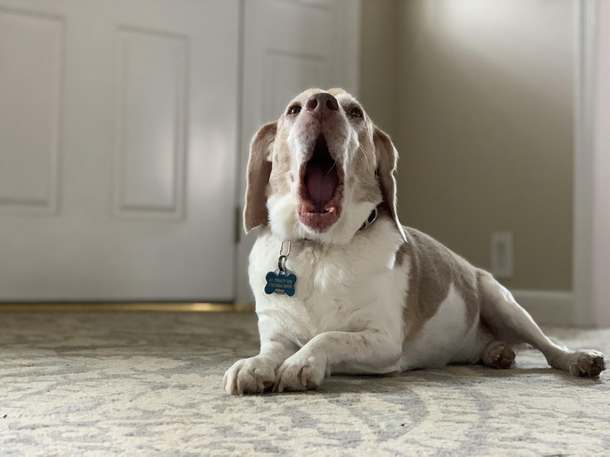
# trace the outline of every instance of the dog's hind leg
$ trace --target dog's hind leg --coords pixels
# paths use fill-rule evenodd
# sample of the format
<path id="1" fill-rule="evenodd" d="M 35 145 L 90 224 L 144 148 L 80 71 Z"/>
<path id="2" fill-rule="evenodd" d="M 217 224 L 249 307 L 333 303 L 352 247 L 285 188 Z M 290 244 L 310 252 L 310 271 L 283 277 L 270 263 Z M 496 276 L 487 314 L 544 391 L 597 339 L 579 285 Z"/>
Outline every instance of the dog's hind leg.
<path id="1" fill-rule="evenodd" d="M 570 372 L 573 376 L 593 377 L 599 375 L 605 368 L 603 354 L 592 350 L 573 352 L 552 342 L 540 329 L 531 317 L 522 307 L 518 305 L 511 293 L 494 279 L 492 275 L 479 269 L 478 274 L 478 282 L 481 299 L 481 319 L 483 323 L 493 335 L 495 340 L 505 341 L 509 344 L 528 343 L 543 353 L 549 364 L 554 368 Z"/>

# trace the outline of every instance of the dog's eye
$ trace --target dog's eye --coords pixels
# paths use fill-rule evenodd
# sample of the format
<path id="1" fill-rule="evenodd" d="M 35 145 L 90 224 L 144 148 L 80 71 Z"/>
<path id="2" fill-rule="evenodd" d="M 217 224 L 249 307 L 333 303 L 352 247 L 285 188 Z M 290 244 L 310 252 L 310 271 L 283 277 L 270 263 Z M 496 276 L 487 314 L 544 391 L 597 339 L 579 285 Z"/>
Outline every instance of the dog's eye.
<path id="1" fill-rule="evenodd" d="M 363 113 L 361 109 L 356 107 L 354 107 L 349 111 L 349 115 L 352 117 L 357 118 L 361 118 L 363 117 Z"/>
<path id="2" fill-rule="evenodd" d="M 299 105 L 292 105 L 288 110 L 288 114 L 291 115 L 295 115 L 301 112 L 301 106 Z"/>

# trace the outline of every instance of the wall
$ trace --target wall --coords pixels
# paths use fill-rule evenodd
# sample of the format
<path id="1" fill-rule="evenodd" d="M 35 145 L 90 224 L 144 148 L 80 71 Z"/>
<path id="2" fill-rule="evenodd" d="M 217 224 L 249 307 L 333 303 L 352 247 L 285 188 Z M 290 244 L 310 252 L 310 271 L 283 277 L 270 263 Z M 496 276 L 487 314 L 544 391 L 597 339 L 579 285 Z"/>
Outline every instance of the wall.
<path id="1" fill-rule="evenodd" d="M 511 289 L 552 290 L 570 290 L 572 257 L 572 75 L 573 69 L 572 30 L 573 13 L 571 0 L 414 0 L 393 2 L 365 0 L 363 6 L 363 41 L 372 36 L 371 43 L 363 42 L 361 59 L 362 97 L 374 120 L 377 114 L 388 127 L 401 156 L 399 167 L 399 212 L 403 223 L 427 232 L 478 266 L 490 268 L 490 234 L 496 231 L 513 231 L 515 248 L 514 278 L 501 281 Z M 373 42 L 384 43 L 398 34 L 399 41 L 395 49 L 396 81 L 380 70 L 376 87 L 372 69 L 376 63 L 392 72 L 391 57 L 373 46 Z M 375 100 L 394 101 L 393 120 L 387 121 Z M 387 27 L 387 35 L 383 36 L 388 18 L 398 18 L 398 33 L 393 26 Z"/>
<path id="2" fill-rule="evenodd" d="M 360 84 L 360 101 L 368 113 L 379 127 L 391 135 L 395 132 L 398 123 L 396 97 L 398 70 L 399 29 L 398 0 L 364 0 L 362 4 L 361 57 Z"/>

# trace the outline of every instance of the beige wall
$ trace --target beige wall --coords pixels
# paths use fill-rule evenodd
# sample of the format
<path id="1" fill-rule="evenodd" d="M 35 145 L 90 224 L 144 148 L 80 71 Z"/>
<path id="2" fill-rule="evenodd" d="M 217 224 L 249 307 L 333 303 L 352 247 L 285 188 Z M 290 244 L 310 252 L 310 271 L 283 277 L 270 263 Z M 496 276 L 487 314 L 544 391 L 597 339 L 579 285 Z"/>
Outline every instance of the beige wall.
<path id="1" fill-rule="evenodd" d="M 511 289 L 571 290 L 572 214 L 572 25 L 572 0 L 404 0 L 392 1 L 363 0 L 362 98 L 368 113 L 391 133 L 401 156 L 399 168 L 399 211 L 403 223 L 427 232 L 478 266 L 490 268 L 490 233 L 497 231 L 513 231 L 515 247 L 514 278 L 501 281 Z M 398 43 L 380 51 L 377 47 L 397 37 Z M 386 104 L 391 104 L 392 120 L 382 112 Z M 397 26 L 384 26 L 395 18 L 399 18 Z M 396 70 L 396 80 L 385 73 Z"/>
<path id="2" fill-rule="evenodd" d="M 360 100 L 367 112 L 380 128 L 391 134 L 395 131 L 398 121 L 396 111 L 398 107 L 396 100 L 396 92 L 399 64 L 397 57 L 400 42 L 399 27 L 400 16 L 398 14 L 399 0 L 363 0 L 362 5 L 361 56 L 360 87 Z"/>

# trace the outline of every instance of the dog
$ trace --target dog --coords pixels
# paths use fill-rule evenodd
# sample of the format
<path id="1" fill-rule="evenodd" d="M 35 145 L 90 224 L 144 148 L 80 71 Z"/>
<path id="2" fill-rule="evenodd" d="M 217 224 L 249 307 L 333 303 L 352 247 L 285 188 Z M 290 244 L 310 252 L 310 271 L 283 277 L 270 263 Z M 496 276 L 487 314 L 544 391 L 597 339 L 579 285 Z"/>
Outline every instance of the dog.
<path id="1" fill-rule="evenodd" d="M 415 369 L 436 368 L 455 363 L 480 363 L 503 370 L 513 365 L 516 345 L 526 343 L 541 351 L 551 367 L 566 371 L 575 376 L 596 377 L 604 370 L 604 354 L 591 350 L 573 352 L 552 342 L 511 295 L 490 273 L 475 267 L 432 238 L 416 230 L 401 226 L 397 214 L 395 173 L 398 155 L 390 138 L 373 123 L 357 100 L 343 89 L 310 89 L 295 97 L 278 121 L 264 125 L 253 138 L 249 157 L 244 224 L 246 232 L 261 226 L 250 256 L 249 279 L 255 298 L 261 344 L 259 356 L 237 361 L 224 375 L 223 388 L 228 394 L 254 394 L 272 390 L 276 392 L 314 390 L 333 372 L 360 374 L 389 374 Z"/>

